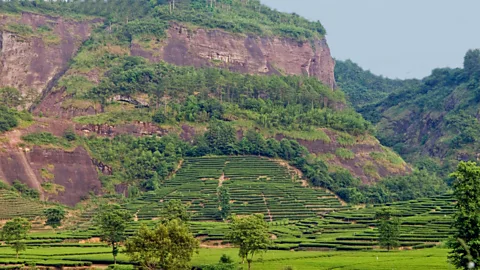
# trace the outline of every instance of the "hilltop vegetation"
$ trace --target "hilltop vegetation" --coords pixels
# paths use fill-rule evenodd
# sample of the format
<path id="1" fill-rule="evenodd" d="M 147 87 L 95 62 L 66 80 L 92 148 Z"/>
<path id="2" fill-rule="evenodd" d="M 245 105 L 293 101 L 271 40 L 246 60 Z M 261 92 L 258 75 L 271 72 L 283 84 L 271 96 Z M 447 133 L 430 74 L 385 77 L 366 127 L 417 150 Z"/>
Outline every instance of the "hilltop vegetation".
<path id="1" fill-rule="evenodd" d="M 386 98 L 390 94 L 394 92 L 399 92 L 405 89 L 416 87 L 420 84 L 420 81 L 415 79 L 409 80 L 391 79 L 376 75 L 368 71 L 363 70 L 360 66 L 350 60 L 342 61 L 337 59 L 335 67 L 335 78 L 339 86 L 346 94 L 349 100 L 356 109 L 360 109 L 365 106 L 376 103 Z"/>
<path id="2" fill-rule="evenodd" d="M 311 22 L 300 16 L 295 14 L 282 13 L 263 5 L 257 0 L 244 1 L 240 0 L 216 0 L 212 1 L 196 0 L 178 0 L 174 1 L 162 0 L 139 0 L 95 1 L 91 0 L 83 1 L 65 1 L 50 2 L 44 1 L 33 2 L 25 1 L 2 3 L 0 8 L 13 12 L 25 10 L 33 10 L 56 14 L 78 17 L 79 14 L 104 17 L 109 22 L 118 24 L 115 28 L 117 33 L 128 39 L 135 35 L 152 34 L 163 35 L 169 21 L 176 21 L 191 24 L 198 27 L 217 28 L 235 33 L 252 34 L 262 36 L 270 36 L 274 35 L 291 38 L 300 41 L 307 41 L 314 38 L 322 37 L 327 33 L 320 22 Z"/>
<path id="3" fill-rule="evenodd" d="M 408 160 L 412 162 L 417 162 L 418 166 L 436 170 L 444 175 L 453 169 L 458 160 L 471 160 L 477 158 L 476 154 L 479 148 L 477 131 L 480 127 L 478 119 L 479 106 L 480 50 L 471 50 L 466 54 L 463 68 L 450 69 L 446 68 L 433 70 L 432 74 L 417 84 L 410 81 L 398 82 L 399 87 L 381 86 L 381 92 L 390 93 L 387 97 L 375 103 L 362 106 L 359 110 L 365 118 L 376 124 L 378 137 L 382 143 L 393 148 Z M 367 91 L 365 95 L 373 95 L 378 92 L 367 81 L 360 86 L 371 90 Z M 340 80 L 349 76 L 339 72 L 336 77 Z M 371 76 L 370 72 L 359 72 L 360 76 Z M 353 84 L 349 80 L 345 79 L 344 85 Z M 354 71 L 345 69 L 346 74 Z M 377 76 L 376 80 L 385 80 Z"/>

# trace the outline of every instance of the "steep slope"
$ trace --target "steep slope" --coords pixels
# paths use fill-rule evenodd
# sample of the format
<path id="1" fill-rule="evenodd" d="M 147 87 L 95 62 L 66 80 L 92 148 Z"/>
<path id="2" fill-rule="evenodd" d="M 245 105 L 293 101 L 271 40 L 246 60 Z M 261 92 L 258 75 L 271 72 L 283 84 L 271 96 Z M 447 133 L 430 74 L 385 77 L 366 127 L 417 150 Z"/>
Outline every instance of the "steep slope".
<path id="1" fill-rule="evenodd" d="M 467 53 L 463 69 L 435 69 L 431 75 L 423 79 L 418 85 L 405 82 L 396 89 L 386 98 L 377 103 L 362 107 L 360 111 L 365 117 L 376 124 L 381 142 L 395 149 L 410 161 L 417 162 L 419 166 L 441 171 L 445 174 L 452 169 L 459 160 L 476 160 L 478 156 L 479 145 L 477 132 L 480 127 L 479 119 L 479 79 L 480 53 L 477 49 Z M 365 83 L 366 88 L 371 87 Z M 342 78 L 341 74 L 336 78 Z"/>
<path id="2" fill-rule="evenodd" d="M 90 15 L 105 19 L 82 19 L 91 37 L 78 49 L 73 47 L 72 54 L 64 54 L 65 60 L 75 54 L 68 66 L 49 79 L 42 98 L 32 111 L 37 118 L 20 129 L 22 142 L 14 142 L 3 159 L 27 145 L 33 152 L 27 152 L 22 172 L 31 168 L 35 177 L 20 179 L 26 182 L 36 178 L 44 191 L 48 188 L 50 198 L 73 204 L 85 195 L 85 189 L 99 190 L 99 177 L 94 171 L 96 166 L 107 175 L 99 176 L 106 191 L 128 191 L 132 189 L 155 190 L 175 169 L 184 157 L 212 154 L 218 155 L 259 154 L 283 158 L 306 172 L 312 183 L 352 196 L 358 193 L 357 188 L 372 185 L 386 177 L 407 174 L 412 170 L 397 154 L 379 144 L 372 134 L 371 124 L 348 106 L 343 91 L 335 90 L 334 63 L 325 39 L 325 30 L 319 22 L 310 22 L 296 15 L 280 13 L 261 5 L 259 1 L 217 1 L 216 6 L 205 6 L 204 0 L 180 1 L 175 8 L 149 1 L 122 1 L 102 3 L 91 2 L 57 3 L 3 3 L 0 7 L 16 7 L 16 16 L 26 16 L 23 8 L 56 15 L 57 20 L 77 22 L 60 16 L 85 18 Z M 233 136 L 211 139 L 230 142 L 219 150 L 216 143 L 204 144 L 217 121 L 234 129 Z M 22 28 L 30 28 L 29 34 L 34 40 L 44 29 L 24 22 Z M 5 168 L 0 174 L 10 183 L 16 177 Z M 253 136 L 261 152 L 245 146 Z M 82 177 L 90 185 L 76 186 Z M 164 135 L 178 135 L 185 141 L 180 141 Z M 46 163 L 31 163 L 34 158 L 43 159 Z M 162 140 L 147 135 L 162 135 Z M 34 54 L 29 46 L 26 55 Z M 28 68 L 26 73 L 36 73 Z M 65 191 L 54 193 L 63 187 Z M 7 61 L 6 66 L 15 65 Z"/>
<path id="3" fill-rule="evenodd" d="M 50 86 L 67 70 L 69 61 L 74 55 L 83 42 L 89 37 L 93 23 L 100 20 L 86 21 L 76 21 L 64 18 L 25 12 L 14 14 L 2 13 L 0 19 L 0 85 L 15 87 L 31 102 L 41 95 L 44 90 Z"/>

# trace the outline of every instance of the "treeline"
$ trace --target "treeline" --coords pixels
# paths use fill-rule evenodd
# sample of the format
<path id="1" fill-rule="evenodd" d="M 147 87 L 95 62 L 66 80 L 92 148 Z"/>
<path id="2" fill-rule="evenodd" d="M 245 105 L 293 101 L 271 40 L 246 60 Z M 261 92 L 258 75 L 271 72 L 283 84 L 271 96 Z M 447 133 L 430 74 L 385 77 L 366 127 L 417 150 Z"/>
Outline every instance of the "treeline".
<path id="1" fill-rule="evenodd" d="M 330 172 L 328 166 L 320 159 L 310 154 L 307 149 L 294 140 L 284 139 L 280 141 L 271 138 L 266 139 L 260 134 L 252 130 L 246 132 L 244 136 L 239 140 L 235 129 L 228 123 L 221 121 L 213 121 L 204 135 L 196 137 L 193 144 L 187 143 L 175 136 L 133 138 L 129 136 L 120 136 L 113 139 L 103 138 L 90 138 L 87 143 L 93 155 L 104 163 L 113 167 L 114 175 L 103 178 L 104 185 L 108 187 L 113 183 L 126 182 L 133 186 L 138 185 L 145 190 L 155 190 L 161 187 L 172 171 L 178 166 L 178 162 L 184 157 L 214 155 L 257 155 L 287 160 L 290 164 L 301 170 L 306 178 L 315 186 L 326 188 L 335 192 L 347 202 L 356 203 L 381 203 L 400 200 L 406 200 L 438 194 L 445 192 L 445 184 L 434 175 L 430 175 L 425 171 L 417 172 L 408 176 L 394 177 L 383 180 L 377 184 L 369 186 L 362 184 L 359 179 L 354 178 L 349 171 L 340 169 L 334 172 Z"/>
<path id="2" fill-rule="evenodd" d="M 420 84 L 420 80 L 409 80 L 391 79 L 376 75 L 367 70 L 363 69 L 355 63 L 350 60 L 343 61 L 337 60 L 335 67 L 335 78 L 338 85 L 347 95 L 349 100 L 355 108 L 359 109 L 367 105 L 378 102 L 382 100 L 392 93 L 418 86 Z"/>
<path id="3" fill-rule="evenodd" d="M 362 134 L 371 130 L 371 125 L 357 113 L 350 109 L 336 110 L 336 106 L 344 104 L 345 100 L 342 91 L 333 91 L 316 79 L 302 76 L 264 76 L 234 73 L 227 70 L 212 68 L 196 69 L 192 67 L 178 67 L 166 63 L 152 64 L 147 64 L 144 59 L 136 57 L 127 57 L 122 64 L 111 69 L 108 73 L 107 78 L 89 92 L 85 97 L 98 100 L 105 105 L 116 95 L 131 97 L 140 94 L 148 94 L 150 102 L 148 106 L 157 110 L 154 121 L 159 123 L 183 121 L 200 122 L 207 122 L 211 119 L 234 120 L 235 117 L 243 117 L 255 121 L 258 125 L 269 128 L 279 128 L 295 130 L 309 130 L 313 127 L 326 127 L 348 132 L 352 134 Z"/>

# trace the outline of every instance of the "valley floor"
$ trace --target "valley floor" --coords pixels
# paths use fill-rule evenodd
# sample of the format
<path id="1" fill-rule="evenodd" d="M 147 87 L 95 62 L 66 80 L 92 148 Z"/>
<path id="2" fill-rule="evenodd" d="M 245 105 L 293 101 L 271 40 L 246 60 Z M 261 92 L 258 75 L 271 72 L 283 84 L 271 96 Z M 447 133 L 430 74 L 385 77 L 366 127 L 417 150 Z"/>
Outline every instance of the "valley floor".
<path id="1" fill-rule="evenodd" d="M 447 261 L 448 249 L 436 248 L 429 249 L 400 251 L 354 251 L 350 252 L 328 251 L 270 251 L 254 259 L 252 269 L 259 270 L 283 270 L 287 265 L 299 270 L 320 269 L 365 269 L 390 270 L 395 269 L 399 270 L 432 269 L 454 269 Z M 104 268 L 112 261 L 109 247 L 38 247 L 30 248 L 21 255 L 20 261 L 27 261 L 32 260 L 36 261 L 37 265 L 41 265 L 42 259 L 50 263 L 57 261 L 92 261 L 93 267 Z M 239 263 L 238 255 L 238 249 L 232 248 L 215 248 L 211 249 L 203 248 L 193 258 L 192 264 L 196 266 L 217 263 L 222 254 L 226 254 Z M 0 268 L 2 263 L 12 264 L 16 259 L 12 249 L 5 247 L 0 247 Z M 120 263 L 128 263 L 128 259 L 125 254 L 120 254 L 118 258 Z M 247 269 L 246 263 L 243 268 Z"/>
<path id="2" fill-rule="evenodd" d="M 286 251 L 270 251 L 263 255 L 263 261 L 257 259 L 251 268 L 257 270 L 281 270 L 287 266 L 291 266 L 295 269 L 301 270 L 338 269 L 358 270 L 362 269 L 390 270 L 394 269 L 399 270 L 403 269 L 407 270 L 424 269 L 452 269 L 447 260 L 448 249 L 433 248 L 431 249 L 404 251 L 394 251 L 390 252 L 378 251 L 365 251 L 343 252 L 333 251 L 329 252 L 315 251 L 294 252 Z M 237 257 L 237 249 L 202 249 L 198 255 L 196 255 L 193 261 L 195 265 L 214 263 L 221 255 L 225 253 L 235 258 Z"/>

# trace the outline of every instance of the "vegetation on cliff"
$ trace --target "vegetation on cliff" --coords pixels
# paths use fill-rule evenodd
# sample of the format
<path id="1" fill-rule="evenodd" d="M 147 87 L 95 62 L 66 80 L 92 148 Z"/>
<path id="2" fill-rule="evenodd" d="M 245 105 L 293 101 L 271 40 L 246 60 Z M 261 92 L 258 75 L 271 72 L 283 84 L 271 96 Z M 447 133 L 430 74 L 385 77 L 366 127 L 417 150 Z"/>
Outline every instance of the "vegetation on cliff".
<path id="1" fill-rule="evenodd" d="M 156 64 L 146 64 L 142 58 L 127 57 L 120 65 L 115 67 L 108 72 L 108 77 L 85 95 L 89 98 L 99 100 L 104 106 L 115 95 L 133 97 L 143 94 L 148 95 L 150 103 L 140 105 L 157 108 L 156 122 L 165 123 L 178 121 L 207 122 L 211 119 L 233 120 L 235 118 L 243 118 L 256 122 L 259 126 L 292 130 L 310 130 L 315 127 L 327 127 L 351 133 L 355 135 L 367 133 L 371 125 L 358 114 L 352 110 L 336 110 L 334 107 L 345 102 L 342 91 L 333 91 L 314 78 L 295 76 L 270 76 L 246 75 L 213 68 L 201 69 L 196 69 L 192 67 L 178 67 L 164 63 Z"/>

